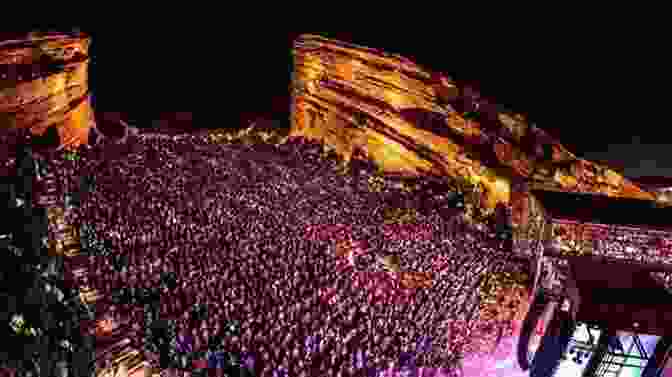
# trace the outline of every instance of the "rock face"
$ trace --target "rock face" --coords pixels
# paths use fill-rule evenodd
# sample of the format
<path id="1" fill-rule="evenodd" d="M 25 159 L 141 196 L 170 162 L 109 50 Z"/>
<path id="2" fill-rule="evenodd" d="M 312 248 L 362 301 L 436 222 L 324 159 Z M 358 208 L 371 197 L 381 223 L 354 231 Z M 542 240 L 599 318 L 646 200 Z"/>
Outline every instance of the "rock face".
<path id="1" fill-rule="evenodd" d="M 386 172 L 409 176 L 428 174 L 468 179 L 477 183 L 483 191 L 484 200 L 479 204 L 490 211 L 499 203 L 510 204 L 512 183 L 521 181 L 540 189 L 604 194 L 615 197 L 653 199 L 655 195 L 644 190 L 609 168 L 576 157 L 542 130 L 530 124 L 522 117 L 485 100 L 476 92 L 438 73 L 427 70 L 400 56 L 313 35 L 304 35 L 295 40 L 292 94 L 292 114 L 291 135 L 316 139 L 333 146 L 346 161 L 357 155 L 371 159 Z"/>
<path id="2" fill-rule="evenodd" d="M 71 34 L 50 33 L 46 34 L 31 34 L 23 38 L 0 41 L 0 129 L 28 129 L 32 135 L 42 136 L 51 128 L 56 129 L 60 144 L 67 148 L 74 148 L 88 141 L 89 130 L 94 124 L 88 81 L 89 46 L 91 38 L 82 34 Z"/>

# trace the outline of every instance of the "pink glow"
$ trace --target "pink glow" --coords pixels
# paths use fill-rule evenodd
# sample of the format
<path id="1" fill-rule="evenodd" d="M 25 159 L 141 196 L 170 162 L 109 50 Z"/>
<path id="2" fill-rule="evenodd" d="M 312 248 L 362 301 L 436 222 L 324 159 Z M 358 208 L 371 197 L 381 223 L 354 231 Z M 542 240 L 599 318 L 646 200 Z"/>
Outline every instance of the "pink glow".
<path id="1" fill-rule="evenodd" d="M 528 377 L 528 373 L 521 370 L 517 363 L 516 350 L 518 335 L 521 325 L 521 321 L 514 321 L 514 332 L 513 336 L 505 337 L 500 343 L 492 354 L 474 352 L 464 358 L 463 365 L 463 377 Z"/>
<path id="2" fill-rule="evenodd" d="M 666 363 L 665 367 L 663 368 L 663 372 L 661 377 L 672 377 L 672 358 L 669 358 Z"/>

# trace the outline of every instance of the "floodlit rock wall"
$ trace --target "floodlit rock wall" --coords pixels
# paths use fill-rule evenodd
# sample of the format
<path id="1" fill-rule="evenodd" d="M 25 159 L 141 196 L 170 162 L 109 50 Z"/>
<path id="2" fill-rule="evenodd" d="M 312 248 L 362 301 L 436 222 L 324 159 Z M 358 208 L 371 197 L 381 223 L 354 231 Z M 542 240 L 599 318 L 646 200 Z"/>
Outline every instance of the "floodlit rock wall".
<path id="1" fill-rule="evenodd" d="M 491 210 L 499 203 L 509 203 L 511 196 L 511 180 L 519 177 L 536 188 L 605 194 L 610 196 L 649 199 L 655 197 L 607 167 L 579 159 L 540 129 L 530 124 L 522 117 L 485 100 L 476 92 L 453 81 L 447 77 L 424 68 L 400 56 L 313 35 L 304 35 L 295 40 L 292 92 L 292 134 L 320 140 L 335 147 L 337 152 L 347 160 L 359 155 L 370 158 L 387 172 L 411 176 L 434 174 L 455 178 L 462 177 L 475 181 L 484 189 L 483 209 Z"/>
<path id="2" fill-rule="evenodd" d="M 81 34 L 75 35 L 55 33 L 32 34 L 20 39 L 0 41 L 0 129 L 28 129 L 32 135 L 40 136 L 53 126 L 57 131 L 60 144 L 68 148 L 74 148 L 87 142 L 90 128 L 94 124 L 88 81 L 89 51 L 90 37 Z"/>

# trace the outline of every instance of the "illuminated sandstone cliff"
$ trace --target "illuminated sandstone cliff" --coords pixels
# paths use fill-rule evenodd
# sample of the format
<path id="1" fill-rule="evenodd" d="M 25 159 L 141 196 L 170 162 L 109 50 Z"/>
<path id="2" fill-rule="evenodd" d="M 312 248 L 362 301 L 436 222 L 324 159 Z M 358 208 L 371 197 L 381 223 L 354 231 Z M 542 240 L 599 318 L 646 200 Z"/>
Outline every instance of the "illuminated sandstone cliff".
<path id="1" fill-rule="evenodd" d="M 511 183 L 518 180 L 528 182 L 531 187 L 553 190 L 598 193 L 619 197 L 654 199 L 652 195 L 609 168 L 577 158 L 543 131 L 531 125 L 520 115 L 509 112 L 480 98 L 479 94 L 467 87 L 462 87 L 447 77 L 423 68 L 400 56 L 313 35 L 304 35 L 295 40 L 292 94 L 292 135 L 317 139 L 336 147 L 336 151 L 346 160 L 360 154 L 373 160 L 386 172 L 414 176 L 428 173 L 457 178 L 468 178 L 484 190 L 483 208 L 488 212 L 498 203 L 509 203 L 511 198 Z"/>
<path id="2" fill-rule="evenodd" d="M 90 94 L 88 86 L 88 71 L 90 38 L 84 35 L 72 35 L 56 33 L 31 34 L 21 39 L 0 41 L 0 128 L 16 128 L 29 129 L 32 135 L 42 135 L 53 126 L 57 131 L 61 144 L 67 148 L 72 148 L 87 142 L 90 128 L 93 124 L 93 118 Z"/>

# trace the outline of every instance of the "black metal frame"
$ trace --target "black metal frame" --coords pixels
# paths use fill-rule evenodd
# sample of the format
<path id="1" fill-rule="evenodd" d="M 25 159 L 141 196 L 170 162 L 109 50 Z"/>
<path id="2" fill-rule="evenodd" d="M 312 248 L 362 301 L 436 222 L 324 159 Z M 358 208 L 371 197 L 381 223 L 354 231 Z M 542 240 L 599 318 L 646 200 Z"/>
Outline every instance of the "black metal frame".
<path id="1" fill-rule="evenodd" d="M 648 363 L 649 358 L 646 352 L 643 348 L 640 340 L 638 334 L 632 334 L 633 339 L 633 343 L 627 352 L 619 353 L 612 350 L 608 350 L 601 361 L 594 375 L 596 377 L 605 377 L 611 375 L 618 376 L 624 367 L 632 367 L 639 368 L 643 370 L 646 366 L 646 364 L 643 365 L 639 364 L 631 364 L 614 361 L 617 357 L 622 357 L 629 359 L 644 360 Z M 634 346 L 640 354 L 640 356 L 629 355 L 633 348 Z M 616 365 L 618 369 L 614 371 L 609 368 Z"/>
<path id="2" fill-rule="evenodd" d="M 584 372 L 583 377 L 617 377 L 624 367 L 634 367 L 644 370 L 652 358 L 644 348 L 637 332 L 632 334 L 633 341 L 627 350 L 620 351 L 610 346 L 609 338 L 616 335 L 601 327 L 599 323 L 585 323 L 588 334 L 588 341 L 578 340 L 572 336 L 566 349 L 561 358 L 566 360 L 569 354 L 573 354 L 573 351 L 586 352 L 590 361 Z M 530 358 L 528 348 L 531 336 L 535 329 L 537 322 L 544 311 L 545 307 L 550 301 L 542 294 L 535 297 L 532 309 L 524 323 L 518 350 L 519 365 L 525 370 L 531 369 L 533 362 Z M 662 365 L 672 357 L 672 350 L 665 355 Z M 601 334 L 597 337 L 592 330 L 602 330 Z M 636 349 L 639 356 L 631 353 Z M 623 358 L 630 361 L 619 360 L 619 358 Z M 646 361 L 641 364 L 641 360 Z"/>
<path id="3" fill-rule="evenodd" d="M 633 341 L 628 350 L 620 351 L 614 349 L 608 345 L 609 341 L 603 337 L 611 337 L 615 335 L 603 331 L 597 344 L 589 344 L 579 348 L 592 353 L 591 358 L 595 357 L 600 359 L 591 360 L 591 364 L 585 371 L 583 377 L 597 377 L 618 376 L 624 367 L 634 367 L 643 370 L 646 368 L 646 364 L 650 361 L 650 357 L 644 348 L 637 333 L 632 334 Z M 643 366 L 641 363 L 635 364 L 617 361 L 617 358 L 633 359 L 646 361 Z M 633 348 L 637 349 L 641 356 L 631 355 Z M 592 326 L 596 329 L 600 326 Z M 616 369 L 611 368 L 615 365 Z"/>

